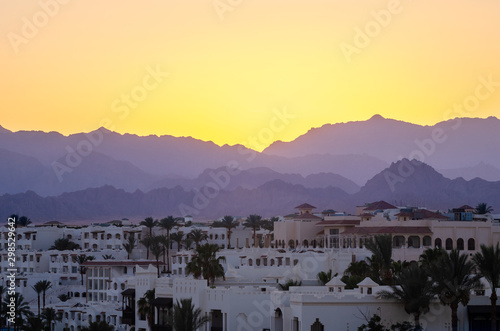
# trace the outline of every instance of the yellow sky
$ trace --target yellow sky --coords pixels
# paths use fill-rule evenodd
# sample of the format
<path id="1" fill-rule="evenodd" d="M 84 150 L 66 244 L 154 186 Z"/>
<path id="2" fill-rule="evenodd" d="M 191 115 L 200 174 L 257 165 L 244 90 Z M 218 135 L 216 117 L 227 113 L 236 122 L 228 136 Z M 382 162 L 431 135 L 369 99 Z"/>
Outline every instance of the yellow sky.
<path id="1" fill-rule="evenodd" d="M 251 137 L 274 128 L 273 139 L 291 140 L 310 129 L 324 124 L 368 119 L 374 114 L 420 124 L 432 124 L 456 116 L 484 117 L 500 115 L 500 75 L 500 2 L 496 0 L 473 1 L 457 0 L 437 1 L 259 0 L 86 0 L 0 0 L 0 125 L 12 130 L 53 130 L 67 134 L 95 129 L 103 124 L 121 133 L 191 136 L 221 144 L 247 143 Z M 295 116 L 277 130 L 271 125 L 277 109 Z M 472 102 L 469 110 L 461 113 L 447 110 L 468 101 Z M 494 81 L 490 91 L 480 87 L 480 77 Z M 478 87 L 484 92 L 477 106 L 472 103 Z"/>

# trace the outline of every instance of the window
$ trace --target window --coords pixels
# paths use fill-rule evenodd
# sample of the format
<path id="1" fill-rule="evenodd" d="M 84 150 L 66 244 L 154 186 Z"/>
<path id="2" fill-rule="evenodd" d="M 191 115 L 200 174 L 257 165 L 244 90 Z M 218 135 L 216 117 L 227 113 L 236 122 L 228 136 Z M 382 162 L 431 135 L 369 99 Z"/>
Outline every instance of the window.
<path id="1" fill-rule="evenodd" d="M 330 236 L 331 235 L 339 235 L 339 229 L 329 229 Z"/>
<path id="2" fill-rule="evenodd" d="M 457 241 L 457 250 L 464 250 L 464 240 L 461 238 L 460 237 Z"/>
<path id="3" fill-rule="evenodd" d="M 442 246 L 442 240 L 440 238 L 436 238 L 438 239 L 435 239 L 435 248 L 441 248 Z"/>
<path id="4" fill-rule="evenodd" d="M 446 250 L 452 250 L 453 246 L 453 242 L 451 238 L 447 238 L 449 239 L 446 239 L 446 244 L 445 242 L 446 248 L 445 246 Z"/>
<path id="5" fill-rule="evenodd" d="M 72 268 L 72 273 L 77 273 L 78 271 L 77 272 L 77 268 L 78 267 L 74 266 Z"/>
<path id="6" fill-rule="evenodd" d="M 432 241 L 430 236 L 424 236 L 423 239 L 423 246 L 428 247 L 432 246 L 431 245 L 431 243 Z"/>
<path id="7" fill-rule="evenodd" d="M 470 251 L 474 251 L 475 249 L 475 239 L 471 238 L 468 241 L 468 250 Z"/>

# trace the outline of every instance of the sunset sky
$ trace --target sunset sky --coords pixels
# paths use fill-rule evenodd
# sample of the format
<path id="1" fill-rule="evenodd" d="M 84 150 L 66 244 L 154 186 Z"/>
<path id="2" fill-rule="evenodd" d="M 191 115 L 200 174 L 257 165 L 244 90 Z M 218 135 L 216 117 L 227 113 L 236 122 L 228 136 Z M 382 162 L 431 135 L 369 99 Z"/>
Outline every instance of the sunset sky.
<path id="1" fill-rule="evenodd" d="M 108 0 L 104 1 L 86 0 L 0 0 L 0 125 L 10 130 L 32 130 L 57 131 L 66 134 L 93 130 L 105 124 L 114 131 L 125 133 L 188 136 L 221 144 L 243 143 L 269 126 L 277 110 L 285 110 L 295 117 L 274 134 L 273 138 L 288 141 L 322 124 L 368 119 L 375 114 L 419 124 L 431 124 L 459 116 L 477 117 L 500 116 L 500 0 L 467 1 L 463 0 L 432 1 L 264 0 Z M 454 105 L 473 100 L 479 88 L 483 99 L 469 111 L 450 111 Z M 490 87 L 481 87 L 481 82 L 489 79 L 494 82 Z"/>

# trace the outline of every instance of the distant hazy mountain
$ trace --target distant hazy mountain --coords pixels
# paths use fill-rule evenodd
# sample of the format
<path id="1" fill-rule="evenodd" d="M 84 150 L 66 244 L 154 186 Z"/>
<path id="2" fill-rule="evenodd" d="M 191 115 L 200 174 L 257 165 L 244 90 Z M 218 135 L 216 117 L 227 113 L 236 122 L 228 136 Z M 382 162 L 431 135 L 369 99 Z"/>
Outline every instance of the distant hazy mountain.
<path id="1" fill-rule="evenodd" d="M 481 202 L 485 202 L 492 206 L 496 211 L 500 211 L 500 181 L 490 182 L 477 178 L 468 181 L 462 178 L 452 179 L 446 178 L 428 165 L 415 160 L 411 161 L 404 159 L 393 164 L 370 180 L 359 192 L 351 196 L 351 201 L 361 205 L 365 202 L 382 200 L 399 205 L 421 206 L 436 209 L 446 210 L 466 204 L 474 206 Z"/>
<path id="2" fill-rule="evenodd" d="M 313 129 L 289 143 L 276 142 L 260 153 L 240 145 L 222 146 L 188 137 L 122 135 L 102 128 L 88 133 L 81 133 L 65 136 L 55 132 L 26 131 L 12 132 L 0 126 L 0 168 L 0 193 L 17 193 L 31 190 L 43 196 L 52 195 L 106 185 L 124 189 L 129 192 L 153 188 L 182 186 L 188 189 L 198 187 L 209 179 L 209 169 L 217 169 L 231 164 L 245 171 L 231 179 L 228 189 L 232 190 L 238 187 L 253 189 L 273 179 L 312 188 L 331 186 L 339 187 L 349 193 L 354 193 L 361 186 L 396 160 L 406 157 L 415 157 L 438 169 L 452 169 L 443 171 L 446 176 L 453 178 L 462 177 L 468 180 L 477 176 L 488 180 L 500 179 L 500 120 L 493 117 L 486 119 L 457 119 L 439 123 L 434 126 L 421 126 L 375 116 L 371 120 L 330 125 Z"/>
<path id="3" fill-rule="evenodd" d="M 185 215 L 189 213 L 199 219 L 214 219 L 226 214 L 239 215 L 246 215 L 257 213 L 266 216 L 270 216 L 294 212 L 294 207 L 305 201 L 313 201 L 320 208 L 327 208 L 346 198 L 348 194 L 338 188 L 308 189 L 300 185 L 294 185 L 275 180 L 252 190 L 239 188 L 233 191 L 221 191 L 215 198 L 209 199 L 206 205 L 204 200 L 196 200 L 196 193 L 192 191 L 187 192 L 179 187 L 169 189 L 165 188 L 155 190 L 145 193 L 138 191 L 131 193 L 108 186 L 63 194 L 57 197 L 41 197 L 31 191 L 25 193 L 13 195 L 5 195 L 0 197 L 0 215 L 7 217 L 11 214 L 29 215 L 34 222 L 41 222 L 50 220 L 67 221 L 95 221 L 126 218 L 163 217 L 170 215 Z"/>
<path id="4" fill-rule="evenodd" d="M 249 189 L 256 188 L 270 181 L 277 180 L 292 184 L 298 184 L 308 188 L 325 188 L 330 186 L 339 188 L 350 194 L 359 191 L 360 187 L 352 181 L 339 175 L 330 173 L 321 173 L 309 175 L 305 177 L 298 174 L 282 174 L 268 168 L 261 167 L 238 171 L 237 175 L 231 175 L 226 171 L 226 167 L 221 167 L 216 169 L 207 169 L 194 179 L 171 178 L 161 180 L 154 183 L 149 189 L 160 188 L 172 188 L 176 186 L 181 186 L 185 189 L 189 190 L 195 188 L 200 188 L 209 183 L 218 180 L 223 181 L 225 190 L 233 190 L 239 187 Z"/>
<path id="5" fill-rule="evenodd" d="M 130 191 L 138 189 L 145 189 L 158 179 L 158 176 L 149 175 L 126 161 L 118 161 L 96 152 L 90 154 L 82 160 L 81 164 L 62 176 L 60 182 L 52 167 L 44 165 L 36 158 L 5 150 L 0 148 L 0 194 L 11 193 L 20 193 L 31 190 L 43 196 L 50 195 L 58 195 L 62 193 L 86 189 L 92 187 L 99 187 L 105 185 L 110 185 Z"/>
<path id="6" fill-rule="evenodd" d="M 416 206 L 444 210 L 466 204 L 474 206 L 481 202 L 487 202 L 496 211 L 500 211 L 500 181 L 490 182 L 477 178 L 470 181 L 446 178 L 424 163 L 405 159 L 395 163 L 372 178 L 359 192 L 350 195 L 338 188 L 307 188 L 302 185 L 292 184 L 276 179 L 252 189 L 239 187 L 231 191 L 222 189 L 208 190 L 204 188 L 187 191 L 180 187 L 155 189 L 145 193 L 138 191 L 131 193 L 108 186 L 67 193 L 54 197 L 41 197 L 33 192 L 0 196 L 0 216 L 6 217 L 13 213 L 27 215 L 36 222 L 51 220 L 78 220 L 82 221 L 118 219 L 123 217 L 140 219 L 148 216 L 159 217 L 191 214 L 198 220 L 214 219 L 228 214 L 245 216 L 252 213 L 260 214 L 266 217 L 291 213 L 294 207 L 304 202 L 308 202 L 318 207 L 318 211 L 329 208 L 353 213 L 355 206 L 375 201 L 382 200 L 401 206 Z"/>
<path id="7" fill-rule="evenodd" d="M 452 179 L 461 177 L 467 180 L 470 180 L 476 178 L 481 178 L 490 181 L 500 181 L 500 169 L 488 164 L 483 163 L 485 162 L 481 162 L 473 167 L 469 167 L 450 169 L 443 169 L 438 171 L 446 177 Z"/>
<path id="8" fill-rule="evenodd" d="M 290 158 L 265 155 L 241 146 L 218 146 L 211 142 L 206 142 L 190 138 L 179 138 L 168 136 L 151 136 L 143 137 L 127 134 L 123 135 L 103 129 L 67 136 L 54 132 L 24 131 L 14 132 L 1 128 L 0 133 L 0 149 L 13 153 L 12 160 L 0 159 L 0 167 L 12 167 L 12 162 L 21 157 L 31 157 L 29 163 L 36 163 L 37 171 L 43 173 L 43 179 L 31 177 L 32 171 L 25 173 L 18 171 L 9 171 L 7 176 L 0 183 L 0 193 L 18 193 L 29 189 L 43 195 L 66 192 L 105 185 L 111 185 L 128 190 L 147 189 L 159 178 L 194 178 L 207 169 L 213 169 L 233 163 L 242 169 L 266 167 L 280 173 L 294 173 L 306 176 L 322 172 L 336 174 L 350 179 L 360 185 L 387 166 L 386 162 L 381 161 L 375 157 L 364 155 L 313 155 L 304 157 Z M 24 186 L 17 183 L 26 182 Z M 265 179 L 258 182 L 264 183 Z"/>
<path id="9" fill-rule="evenodd" d="M 290 142 L 275 142 L 264 150 L 264 154 L 291 157 L 296 157 L 314 154 L 365 154 L 389 162 L 404 158 L 416 158 L 439 169 L 448 169 L 474 166 L 481 161 L 500 168 L 500 120 L 494 117 L 483 119 L 467 118 L 451 120 L 438 123 L 433 126 L 422 126 L 384 118 L 377 115 L 367 121 L 363 121 L 324 125 L 319 128 L 315 128 L 303 135 Z"/>

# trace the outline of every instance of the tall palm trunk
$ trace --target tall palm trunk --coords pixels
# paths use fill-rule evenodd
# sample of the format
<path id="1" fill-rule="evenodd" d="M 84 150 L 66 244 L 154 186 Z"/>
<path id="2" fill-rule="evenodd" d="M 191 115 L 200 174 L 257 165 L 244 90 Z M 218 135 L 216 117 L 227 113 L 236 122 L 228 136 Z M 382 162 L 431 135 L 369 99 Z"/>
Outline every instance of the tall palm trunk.
<path id="1" fill-rule="evenodd" d="M 40 317 L 40 293 L 38 293 L 38 317 Z"/>
<path id="2" fill-rule="evenodd" d="M 458 318 L 457 313 L 458 307 L 458 303 L 453 303 L 449 305 L 452 311 L 451 313 L 452 319 L 452 331 L 458 331 Z"/>
<path id="3" fill-rule="evenodd" d="M 256 241 L 257 241 L 256 233 L 256 229 L 255 227 L 253 233 L 254 231 L 254 247 L 257 247 Z"/>
<path id="4" fill-rule="evenodd" d="M 170 239 L 170 231 L 171 230 L 167 229 L 167 238 L 169 238 L 169 243 L 167 245 L 167 256 L 166 260 L 167 266 L 167 273 L 170 273 L 170 262 L 169 251 L 171 247 L 172 241 Z"/>
<path id="5" fill-rule="evenodd" d="M 415 326 L 415 330 L 419 330 L 419 331 L 421 330 L 420 325 L 420 313 L 416 313 L 414 316 Z"/>
<path id="6" fill-rule="evenodd" d="M 163 261 L 164 265 L 163 268 L 163 272 L 165 272 L 165 271 L 166 265 L 165 267 L 166 261 L 166 249 L 164 245 L 163 247 Z"/>
<path id="7" fill-rule="evenodd" d="M 491 305 L 491 329 L 492 331 L 496 331 L 497 330 L 496 325 L 496 303 L 497 299 L 496 288 L 492 288 L 492 293 L 490 297 Z"/>
<path id="8" fill-rule="evenodd" d="M 228 229 L 227 237 L 228 239 L 228 249 L 231 249 L 230 238 L 231 240 L 231 231 L 232 233 L 231 229 Z"/>

